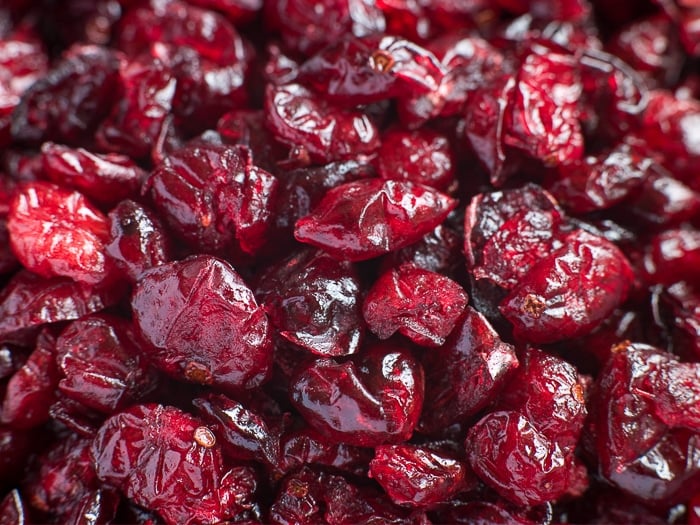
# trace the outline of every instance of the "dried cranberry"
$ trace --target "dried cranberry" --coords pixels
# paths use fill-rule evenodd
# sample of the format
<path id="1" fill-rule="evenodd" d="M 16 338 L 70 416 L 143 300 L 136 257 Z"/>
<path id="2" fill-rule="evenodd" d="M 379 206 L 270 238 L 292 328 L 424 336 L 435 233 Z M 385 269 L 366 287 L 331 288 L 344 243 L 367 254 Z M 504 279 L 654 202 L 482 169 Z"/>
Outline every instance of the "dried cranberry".
<path id="1" fill-rule="evenodd" d="M 271 365 L 272 353 L 268 321 L 263 309 L 258 306 L 252 292 L 229 264 L 219 259 L 202 255 L 159 266 L 145 273 L 137 284 L 131 302 L 136 327 L 143 338 L 150 346 L 149 356 L 157 367 L 177 378 L 230 390 L 257 387 L 266 380 Z"/>
<path id="2" fill-rule="evenodd" d="M 418 268 L 411 264 L 405 264 L 380 276 L 367 294 L 363 306 L 363 315 L 370 330 L 381 339 L 386 339 L 398 331 L 420 345 L 429 346 L 439 346 L 443 344 L 464 311 L 468 298 L 462 287 L 447 277 Z"/>
<path id="3" fill-rule="evenodd" d="M 360 283 L 353 263 L 337 261 L 325 253 L 310 248 L 287 258 L 278 264 L 271 267 L 260 276 L 256 296 L 264 304 L 272 322 L 277 328 L 282 337 L 316 354 L 324 356 L 341 356 L 358 352 L 364 331 L 360 308 Z"/>
<path id="4" fill-rule="evenodd" d="M 213 523 L 229 519 L 250 508 L 257 483 L 253 471 L 247 467 L 237 467 L 226 471 L 221 455 L 221 450 L 212 431 L 193 417 L 175 408 L 158 405 L 137 405 L 105 421 L 92 443 L 90 451 L 98 479 L 117 487 L 134 503 L 155 511 L 169 523 L 193 524 L 206 522 Z"/>
<path id="5" fill-rule="evenodd" d="M 11 204 L 8 220 L 8 229 L 13 250 L 26 268 L 46 278 L 61 276 L 66 276 L 83 283 L 92 285 L 110 280 L 110 263 L 105 256 L 105 245 L 108 239 L 108 219 L 80 193 L 71 191 L 49 183 L 37 182 L 21 187 Z"/>
<path id="6" fill-rule="evenodd" d="M 354 361 L 338 363 L 329 358 L 319 359 L 299 371 L 290 383 L 290 395 L 293 402 L 309 425 L 334 441 L 360 446 L 375 446 L 379 444 L 404 441 L 412 435 L 422 408 L 424 384 L 422 366 L 405 350 L 387 344 L 370 348 Z"/>
<path id="7" fill-rule="evenodd" d="M 361 260 L 373 258 L 416 242 L 443 221 L 456 204 L 453 199 L 430 188 L 406 182 L 372 179 L 344 184 L 330 190 L 310 215 L 296 221 L 295 236 L 298 240 L 320 247 L 338 259 Z"/>
<path id="8" fill-rule="evenodd" d="M 27 509 L 21 494 L 16 488 L 8 493 L 0 503 L 0 525 L 26 525 L 28 522 L 28 516 Z"/>

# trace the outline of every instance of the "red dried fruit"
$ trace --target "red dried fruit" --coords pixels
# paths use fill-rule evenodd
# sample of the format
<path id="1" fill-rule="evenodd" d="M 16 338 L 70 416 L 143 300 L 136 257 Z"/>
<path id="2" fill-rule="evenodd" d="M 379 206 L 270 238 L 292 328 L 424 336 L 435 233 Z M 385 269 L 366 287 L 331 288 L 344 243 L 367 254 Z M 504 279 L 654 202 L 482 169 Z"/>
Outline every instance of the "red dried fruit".
<path id="1" fill-rule="evenodd" d="M 536 343 L 554 342 L 587 334 L 592 330 L 625 300 L 634 278 L 629 262 L 617 247 L 605 239 L 591 235 L 580 229 L 566 236 L 561 247 L 537 263 L 510 292 L 499 307 L 505 318 L 513 324 L 515 336 L 521 340 Z"/>
<path id="2" fill-rule="evenodd" d="M 669 229 L 653 237 L 647 246 L 644 256 L 644 277 L 649 283 L 658 284 L 670 284 L 681 281 L 700 282 L 700 232 L 696 230 Z"/>
<path id="3" fill-rule="evenodd" d="M 397 331 L 420 345 L 434 347 L 442 345 L 464 311 L 468 298 L 461 286 L 447 277 L 418 268 L 411 264 L 405 264 L 380 276 L 368 292 L 363 305 L 363 316 L 370 330 L 381 339 L 388 339 Z"/>
<path id="4" fill-rule="evenodd" d="M 700 444 L 700 436 L 697 432 L 697 421 L 692 426 L 695 432 L 683 427 L 688 415 L 687 410 L 691 403 L 677 402 L 693 395 L 696 387 L 685 391 L 685 387 L 697 381 L 697 364 L 681 364 L 672 355 L 647 345 L 624 342 L 614 348 L 609 361 L 597 380 L 596 395 L 593 399 L 595 442 L 602 475 L 626 493 L 652 504 L 673 504 L 697 492 L 700 485 L 700 464 L 687 458 L 697 457 Z M 679 374 L 680 383 L 670 383 L 669 374 Z M 679 396 L 669 405 L 667 400 L 675 394 Z"/>
<path id="5" fill-rule="evenodd" d="M 425 129 L 411 132 L 397 129 L 382 134 L 382 144 L 379 150 L 377 160 L 377 172 L 381 178 L 389 180 L 404 180 L 433 187 L 442 191 L 446 190 L 454 183 L 455 161 L 448 138 L 440 133 Z"/>
<path id="6" fill-rule="evenodd" d="M 251 507 L 257 483 L 253 471 L 248 467 L 236 467 L 230 470 L 225 470 L 219 446 L 201 446 L 195 439 L 195 431 L 203 425 L 196 419 L 176 408 L 150 404 L 135 406 L 107 420 L 96 435 L 90 450 L 98 479 L 119 488 L 133 502 L 156 512 L 169 524 L 215 523 L 233 518 Z"/>
<path id="7" fill-rule="evenodd" d="M 118 94 L 118 72 L 120 61 L 118 54 L 109 49 L 95 46 L 78 46 L 70 49 L 58 63 L 42 78 L 33 83 L 23 94 L 20 102 L 13 112 L 11 130 L 13 139 L 22 142 L 36 144 L 49 140 L 69 144 L 79 144 L 92 138 L 95 129 L 100 121 L 109 111 Z"/>
<path id="8" fill-rule="evenodd" d="M 9 425 L 14 428 L 23 429 L 37 427 L 49 419 L 49 408 L 55 397 L 60 375 L 56 363 L 55 338 L 46 330 L 39 334 L 35 348 L 25 363 L 9 380 L 0 412 L 0 422 Z"/>
<path id="9" fill-rule="evenodd" d="M 56 342 L 56 359 L 63 376 L 58 385 L 59 389 L 63 395 L 91 409 L 107 414 L 111 414 L 121 410 L 150 393 L 155 387 L 155 378 L 136 341 L 130 324 L 120 318 L 103 315 L 92 315 L 74 321 L 61 333 Z"/>
<path id="10" fill-rule="evenodd" d="M 360 347 L 364 331 L 360 307 L 360 282 L 352 263 L 338 261 L 323 252 L 311 249 L 306 249 L 269 268 L 260 276 L 256 296 L 264 305 L 271 321 L 282 337 L 305 349 L 322 356 L 340 356 L 356 353 Z"/>
<path id="11" fill-rule="evenodd" d="M 18 481 L 24 469 L 27 460 L 35 445 L 35 440 L 31 434 L 24 430 L 15 429 L 8 426 L 0 425 L 0 491 L 4 491 L 9 488 Z M 2 524 L 2 518 L 3 514 L 0 506 L 0 524 Z"/>
<path id="12" fill-rule="evenodd" d="M 219 259 L 202 255 L 162 265 L 145 273 L 137 284 L 131 300 L 135 326 L 143 338 L 151 347 L 148 353 L 154 365 L 176 378 L 234 391 L 258 386 L 266 380 L 272 362 L 272 348 L 267 317 L 262 308 L 258 306 L 252 292 L 229 264 Z"/>
<path id="13" fill-rule="evenodd" d="M 94 285 L 109 280 L 111 268 L 104 252 L 108 236 L 108 219 L 80 193 L 71 191 L 49 183 L 35 182 L 21 187 L 12 202 L 8 218 L 8 230 L 13 251 L 26 268 L 46 278 L 61 276 L 69 277 L 78 282 Z"/>
<path id="14" fill-rule="evenodd" d="M 470 464 L 476 474 L 503 497 L 519 505 L 535 505 L 560 498 L 576 483 L 582 467 L 576 465 L 574 456 L 564 452 L 556 441 L 550 439 L 536 428 L 528 418 L 516 411 L 496 411 L 488 414 L 469 430 L 465 444 Z"/>
<path id="15" fill-rule="evenodd" d="M 264 106 L 267 125 L 277 140 L 292 147 L 304 148 L 313 162 L 326 163 L 338 160 L 345 160 L 371 154 L 377 150 L 380 144 L 378 129 L 368 116 L 359 111 L 345 109 L 331 104 L 319 98 L 301 84 L 288 84 L 277 86 L 268 85 L 265 92 Z"/>
<path id="16" fill-rule="evenodd" d="M 109 488 L 101 488 L 84 494 L 76 503 L 73 511 L 65 522 L 77 525 L 96 525 L 102 523 L 107 523 L 114 522 L 121 499 L 116 490 Z"/>
<path id="17" fill-rule="evenodd" d="M 494 400 L 518 366 L 518 361 L 514 347 L 501 341 L 498 335 L 485 318 L 471 307 L 467 307 L 464 315 L 444 345 L 426 354 L 423 360 L 426 377 L 425 406 L 420 423 L 420 431 L 435 432 L 443 429 L 456 422 L 464 422 Z"/>
<path id="18" fill-rule="evenodd" d="M 417 507 L 430 506 L 446 502 L 463 488 L 467 470 L 465 465 L 456 459 L 423 447 L 407 445 L 380 445 L 375 450 L 375 455 L 370 464 L 370 474 L 384 489 L 395 504 Z"/>
<path id="19" fill-rule="evenodd" d="M 41 159 L 44 173 L 53 183 L 74 188 L 95 202 L 100 204 L 113 205 L 122 200 L 136 195 L 146 175 L 144 171 L 126 156 L 111 154 L 103 155 L 92 153 L 82 148 L 71 148 L 47 142 L 42 145 L 41 152 Z"/>
<path id="20" fill-rule="evenodd" d="M 249 21 L 262 10 L 263 4 L 263 0 L 190 0 L 191 4 L 207 8 L 221 12 L 233 23 L 240 23 Z"/>
<path id="21" fill-rule="evenodd" d="M 266 234 L 272 219 L 272 209 L 278 184 L 275 177 L 254 165 L 250 150 L 243 146 L 230 146 L 207 144 L 181 148 L 167 156 L 152 174 L 147 183 L 156 208 L 164 217 L 170 227 L 184 239 L 200 250 L 218 252 L 236 247 L 247 253 L 256 253 L 266 241 Z"/>
<path id="22" fill-rule="evenodd" d="M 109 241 L 105 248 L 105 253 L 113 262 L 115 267 L 125 274 L 131 282 L 136 282 L 143 272 L 151 268 L 165 263 L 170 260 L 170 242 L 160 222 L 152 211 L 131 200 L 126 200 L 121 202 L 109 213 L 110 231 Z"/>
<path id="23" fill-rule="evenodd" d="M 463 266 L 462 251 L 463 238 L 461 234 L 446 225 L 439 225 L 431 232 L 427 234 L 420 240 L 413 244 L 395 251 L 385 257 L 382 262 L 382 268 L 387 270 L 391 267 L 397 267 L 408 262 L 419 268 L 437 273 L 444 274 L 452 277 Z"/>
<path id="24" fill-rule="evenodd" d="M 406 182 L 371 179 L 343 184 L 328 191 L 311 215 L 298 219 L 294 232 L 297 240 L 320 247 L 336 258 L 356 261 L 373 258 L 416 242 L 424 235 L 441 223 L 456 205 L 456 201 L 445 195 L 426 187 Z"/>
<path id="25" fill-rule="evenodd" d="M 28 513 L 20 492 L 16 488 L 8 493 L 0 503 L 0 525 L 26 525 L 28 522 Z"/>
<path id="26" fill-rule="evenodd" d="M 384 344 L 370 348 L 353 361 L 338 363 L 329 358 L 319 359 L 301 369 L 292 379 L 289 387 L 291 400 L 309 425 L 324 435 L 330 440 L 360 446 L 373 446 L 404 441 L 412 435 L 422 408 L 424 383 L 422 367 L 407 351 L 394 346 Z"/>

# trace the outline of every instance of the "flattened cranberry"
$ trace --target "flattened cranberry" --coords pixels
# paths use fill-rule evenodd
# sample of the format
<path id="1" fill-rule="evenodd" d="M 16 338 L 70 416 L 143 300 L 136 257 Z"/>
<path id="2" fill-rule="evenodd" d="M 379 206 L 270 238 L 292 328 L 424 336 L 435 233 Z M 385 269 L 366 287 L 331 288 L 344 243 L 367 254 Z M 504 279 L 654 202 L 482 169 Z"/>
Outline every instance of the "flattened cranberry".
<path id="1" fill-rule="evenodd" d="M 333 356 L 349 355 L 358 351 L 364 331 L 360 308 L 360 282 L 352 263 L 337 261 L 325 253 L 311 249 L 307 249 L 291 256 L 269 269 L 260 277 L 256 296 L 264 304 L 272 322 L 284 338 L 318 355 Z"/>
<path id="2" fill-rule="evenodd" d="M 52 445 L 49 449 L 40 456 L 38 463 L 39 467 L 37 471 L 31 474 L 25 490 L 30 505 L 44 512 L 48 512 L 60 518 L 67 518 L 78 501 L 91 490 L 96 488 L 97 481 L 90 455 L 91 440 L 71 434 Z"/>
<path id="3" fill-rule="evenodd" d="M 227 471 L 224 467 L 220 448 L 211 430 L 193 417 L 175 408 L 158 405 L 137 405 L 107 420 L 100 429 L 91 446 L 90 452 L 99 479 L 118 488 L 133 502 L 156 512 L 168 523 L 190 525 L 197 523 L 215 523 L 229 519 L 250 508 L 256 485 L 255 474 L 247 467 L 237 467 Z"/>
<path id="4" fill-rule="evenodd" d="M 56 342 L 56 358 L 63 376 L 58 386 L 62 394 L 92 409 L 108 414 L 119 411 L 146 395 L 155 388 L 155 379 L 136 342 L 130 323 L 116 317 L 101 315 L 92 315 L 73 322 L 61 333 Z"/>
<path id="5" fill-rule="evenodd" d="M 0 413 L 0 421 L 18 429 L 32 428 L 41 425 L 49 418 L 49 408 L 54 399 L 60 376 L 56 363 L 55 346 L 55 339 L 46 329 L 38 336 L 35 350 L 31 353 L 27 361 L 9 380 Z"/>
<path id="6" fill-rule="evenodd" d="M 113 297 L 90 286 L 64 278 L 43 279 L 27 271 L 20 271 L 7 284 L 0 295 L 0 334 L 4 336 L 23 330 L 41 325 L 76 319 L 85 315 L 102 310 L 115 301 Z"/>
<path id="7" fill-rule="evenodd" d="M 384 345 L 373 347 L 356 360 L 337 363 L 329 358 L 320 359 L 301 369 L 291 381 L 290 394 L 292 401 L 309 425 L 332 440 L 359 446 L 373 446 L 404 441 L 412 435 L 422 408 L 424 383 L 422 367 L 408 352 L 397 347 Z"/>
<path id="8" fill-rule="evenodd" d="M 470 464 L 476 474 L 503 497 L 514 503 L 522 505 L 534 505 L 557 499 L 564 495 L 576 481 L 577 467 L 574 463 L 574 456 L 563 451 L 557 442 L 550 439 L 536 428 L 528 418 L 516 411 L 496 411 L 488 414 L 469 430 L 465 444 Z"/>
<path id="9" fill-rule="evenodd" d="M 143 275 L 135 288 L 131 303 L 136 327 L 151 349 L 148 353 L 156 366 L 174 377 L 231 390 L 256 387 L 265 381 L 271 366 L 272 352 L 267 316 L 257 304 L 252 292 L 229 264 L 219 259 L 201 255 L 156 267 Z"/>
<path id="10" fill-rule="evenodd" d="M 160 134 L 164 131 L 168 115 L 172 111 L 176 85 L 176 80 L 172 71 L 159 61 L 148 56 L 142 56 L 135 60 L 122 64 L 119 73 L 124 89 L 124 94 L 114 106 L 110 114 L 102 122 L 97 131 L 96 142 L 102 149 L 138 158 L 143 158 L 149 155 Z"/>
<path id="11" fill-rule="evenodd" d="M 399 505 L 406 505 L 420 507 L 429 506 L 445 502 L 462 489 L 466 474 L 466 466 L 455 459 L 426 448 L 409 445 L 380 445 L 375 450 L 375 456 L 370 465 L 370 474 L 385 490 L 393 502 Z"/>
<path id="12" fill-rule="evenodd" d="M 439 190 L 447 190 L 454 182 L 455 160 L 447 137 L 439 133 L 426 129 L 410 132 L 397 129 L 382 134 L 382 142 L 377 159 L 377 170 L 380 177 L 389 180 L 405 180 L 433 187 Z"/>
<path id="13" fill-rule="evenodd" d="M 44 173 L 49 179 L 57 184 L 74 188 L 80 191 L 95 202 L 108 205 L 114 205 L 119 201 L 137 194 L 142 182 L 145 178 L 145 172 L 127 157 L 114 154 L 103 155 L 92 153 L 82 148 L 75 149 L 48 142 L 42 145 L 41 152 L 41 157 Z"/>
<path id="14" fill-rule="evenodd" d="M 425 409 L 421 417 L 421 431 L 433 432 L 443 429 L 456 422 L 465 421 L 495 399 L 497 395 L 518 366 L 518 360 L 513 347 L 501 341 L 496 332 L 482 315 L 468 306 L 464 315 L 451 335 L 443 346 L 426 354 L 424 361 L 426 376 Z"/>
<path id="15" fill-rule="evenodd" d="M 514 334 L 519 339 L 536 343 L 554 342 L 587 334 L 625 300 L 634 277 L 628 261 L 619 249 L 607 240 L 577 230 L 566 237 L 562 247 L 537 263 L 500 304 L 500 311 L 514 325 Z"/>
<path id="16" fill-rule="evenodd" d="M 194 246 L 204 251 L 220 251 L 236 247 L 247 253 L 255 253 L 266 242 L 266 233 L 272 218 L 272 210 L 278 182 L 272 175 L 254 165 L 250 150 L 243 146 L 229 146 L 209 144 L 181 148 L 166 157 L 154 171 L 147 183 L 157 209 L 174 231 Z"/>
<path id="17" fill-rule="evenodd" d="M 94 46 L 78 46 L 69 50 L 63 58 L 50 70 L 46 76 L 38 80 L 28 88 L 12 115 L 12 135 L 15 140 L 36 144 L 49 140 L 70 144 L 78 144 L 91 139 L 96 126 L 108 112 L 118 93 L 118 72 L 120 60 L 115 52 L 106 48 Z"/>
<path id="18" fill-rule="evenodd" d="M 397 331 L 420 345 L 435 347 L 443 344 L 464 311 L 468 298 L 461 286 L 447 277 L 418 268 L 411 264 L 405 264 L 380 276 L 369 291 L 363 305 L 363 315 L 371 331 L 381 339 L 387 339 Z"/>
<path id="19" fill-rule="evenodd" d="M 295 236 L 298 240 L 323 248 L 336 258 L 357 261 L 376 257 L 411 244 L 440 224 L 457 204 L 455 200 L 430 188 L 406 182 L 372 179 L 343 184 L 329 191 L 311 214 L 296 221 Z"/>
<path id="20" fill-rule="evenodd" d="M 557 443 L 565 454 L 572 453 L 578 443 L 587 413 L 585 402 L 587 383 L 578 373 L 575 367 L 562 359 L 533 348 L 528 348 L 517 371 L 502 393 L 498 403 L 499 408 L 519 411 L 535 424 L 540 432 L 549 439 Z"/>
<path id="21" fill-rule="evenodd" d="M 288 84 L 280 86 L 267 85 L 265 96 L 265 112 L 267 125 L 277 140 L 292 147 L 303 147 L 314 162 L 325 163 L 373 153 L 377 150 L 380 144 L 378 129 L 368 116 L 358 111 L 333 106 L 316 96 L 301 84 Z"/>
<path id="22" fill-rule="evenodd" d="M 131 200 L 126 200 L 121 202 L 109 213 L 108 217 L 110 224 L 110 237 L 105 249 L 106 254 L 118 269 L 125 273 L 132 282 L 136 282 L 142 273 L 151 268 L 165 263 L 170 260 L 170 242 L 160 222 L 152 211 Z"/>
<path id="23" fill-rule="evenodd" d="M 108 236 L 108 219 L 80 193 L 71 191 L 49 183 L 36 182 L 23 186 L 12 201 L 8 218 L 8 229 L 13 250 L 19 259 L 26 268 L 44 277 L 68 276 L 78 282 L 92 285 L 109 280 L 110 266 L 104 252 Z"/>
<path id="24" fill-rule="evenodd" d="M 685 390 L 686 380 L 696 381 L 697 365 L 680 364 L 672 355 L 649 346 L 625 342 L 614 348 L 610 359 L 598 379 L 596 393 L 591 405 L 596 408 L 594 415 L 595 441 L 602 475 L 626 493 L 652 504 L 671 504 L 698 491 L 700 483 L 700 466 L 696 460 L 700 449 L 700 435 L 682 427 L 687 412 L 689 397 L 693 395 L 693 390 Z M 680 383 L 671 384 L 669 374 L 679 374 Z M 674 391 L 679 397 L 669 405 L 669 395 L 675 398 Z"/>

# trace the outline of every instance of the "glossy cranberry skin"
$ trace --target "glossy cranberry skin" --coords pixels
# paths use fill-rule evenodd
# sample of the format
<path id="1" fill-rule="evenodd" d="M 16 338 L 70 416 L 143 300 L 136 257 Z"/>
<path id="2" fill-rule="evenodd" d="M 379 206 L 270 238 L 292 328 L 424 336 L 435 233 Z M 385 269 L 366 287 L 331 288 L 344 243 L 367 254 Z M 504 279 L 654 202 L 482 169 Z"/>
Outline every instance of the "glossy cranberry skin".
<path id="1" fill-rule="evenodd" d="M 537 263 L 501 303 L 500 310 L 507 320 L 513 324 L 515 337 L 534 343 L 552 342 L 587 334 L 625 300 L 633 280 L 633 274 L 628 261 L 616 246 L 606 240 L 579 230 L 566 237 L 562 247 Z"/>
<path id="2" fill-rule="evenodd" d="M 393 502 L 399 505 L 422 507 L 446 502 L 462 488 L 466 477 L 466 466 L 456 459 L 421 447 L 406 445 L 381 445 L 375 448 L 375 455 L 370 464 L 370 474 L 385 490 Z"/>
<path id="3" fill-rule="evenodd" d="M 94 285 L 109 279 L 110 265 L 104 252 L 108 236 L 108 222 L 106 217 L 80 193 L 68 190 L 53 184 L 36 182 L 20 188 L 11 204 L 8 219 L 8 230 L 13 251 L 26 268 L 46 278 L 64 276 L 89 285 Z"/>
<path id="4" fill-rule="evenodd" d="M 92 315 L 73 322 L 61 333 L 56 342 L 56 359 L 63 376 L 58 385 L 62 394 L 94 410 L 107 414 L 111 414 L 121 410 L 148 394 L 155 388 L 155 377 L 137 343 L 131 324 L 119 318 L 105 315 Z"/>
<path id="5" fill-rule="evenodd" d="M 102 481 L 117 487 L 134 503 L 156 512 L 169 524 L 214 523 L 231 518 L 250 507 L 256 481 L 252 470 L 246 467 L 237 467 L 227 471 L 222 461 L 220 447 L 211 431 L 195 418 L 173 407 L 149 404 L 137 405 L 107 420 L 97 434 L 90 447 L 90 452 L 97 476 Z M 200 434 L 212 439 L 204 442 Z"/>
<path id="6" fill-rule="evenodd" d="M 373 347 L 354 360 L 338 363 L 329 358 L 322 358 L 302 368 L 291 380 L 290 395 L 294 405 L 311 427 L 334 441 L 360 446 L 374 446 L 384 443 L 400 442 L 410 438 L 417 423 L 423 403 L 424 382 L 422 366 L 405 350 L 387 345 Z"/>
<path id="7" fill-rule="evenodd" d="M 97 312 L 114 303 L 114 295 L 65 278 L 44 279 L 25 270 L 16 274 L 7 284 L 0 295 L 0 333 L 4 336 L 43 325 L 76 319 L 90 313 Z"/>
<path id="8" fill-rule="evenodd" d="M 700 262 L 700 232 L 693 230 L 669 229 L 651 239 L 644 255 L 644 271 L 647 282 L 669 284 L 685 280 L 692 282 L 698 282 L 700 276 L 697 269 Z"/>
<path id="9" fill-rule="evenodd" d="M 353 158 L 359 155 L 369 155 L 376 151 L 380 144 L 379 131 L 368 116 L 358 111 L 346 109 L 340 106 L 334 106 L 316 96 L 301 84 L 294 83 L 278 86 L 267 85 L 264 102 L 266 123 L 276 140 L 291 147 L 302 147 L 315 163 L 325 163 Z"/>
<path id="10" fill-rule="evenodd" d="M 61 60 L 42 78 L 33 84 L 25 91 L 19 104 L 13 113 L 11 129 L 13 138 L 22 142 L 36 144 L 49 140 L 70 144 L 78 144 L 87 139 L 91 138 L 97 125 L 109 110 L 118 93 L 118 72 L 120 61 L 118 54 L 108 49 L 95 46 L 78 46 L 69 50 Z"/>
<path id="11" fill-rule="evenodd" d="M 381 339 L 388 339 L 397 331 L 420 345 L 435 347 L 442 345 L 464 311 L 468 298 L 461 286 L 447 277 L 418 268 L 411 264 L 406 264 L 387 272 L 380 276 L 368 292 L 363 305 L 363 316 L 370 330 Z"/>
<path id="12" fill-rule="evenodd" d="M 550 439 L 538 430 L 528 418 L 516 411 L 496 411 L 488 414 L 469 430 L 465 444 L 470 464 L 475 473 L 487 484 L 508 500 L 521 505 L 534 505 L 556 499 L 564 495 L 574 482 L 575 475 L 574 456 L 563 452 L 557 442 Z"/>
<path id="13" fill-rule="evenodd" d="M 297 240 L 322 248 L 336 258 L 356 261 L 369 259 L 412 244 L 441 223 L 456 205 L 456 201 L 445 195 L 427 187 L 406 182 L 370 179 L 344 184 L 330 190 L 310 215 L 298 220 L 295 227 L 295 236 Z"/>
<path id="14" fill-rule="evenodd" d="M 390 180 L 405 180 L 433 187 L 444 192 L 454 183 L 455 160 L 447 137 L 439 133 L 428 130 L 412 131 L 412 132 L 395 129 L 382 134 L 382 144 L 378 152 L 377 165 L 377 170 L 380 177 Z"/>
<path id="15" fill-rule="evenodd" d="M 176 378 L 230 390 L 252 388 L 258 386 L 266 380 L 271 365 L 272 353 L 268 321 L 263 309 L 259 307 L 251 291 L 228 263 L 212 257 L 201 255 L 157 267 L 144 274 L 135 288 L 131 302 L 135 325 L 140 335 L 150 346 L 148 354 L 154 365 Z M 202 318 L 208 319 L 206 325 L 201 322 Z"/>
<path id="16" fill-rule="evenodd" d="M 685 460 L 694 456 L 700 444 L 696 422 L 692 421 L 694 414 L 682 400 L 694 394 L 698 365 L 678 362 L 672 355 L 647 345 L 624 342 L 613 349 L 610 359 L 597 380 L 596 396 L 593 400 L 595 443 L 602 475 L 622 490 L 634 497 L 652 504 L 667 504 L 681 500 L 697 491 L 700 483 L 700 470 L 696 462 Z M 672 383 L 669 374 L 678 375 Z M 676 397 L 669 407 L 668 401 Z"/>
<path id="17" fill-rule="evenodd" d="M 104 155 L 96 154 L 82 148 L 72 148 L 48 142 L 42 145 L 41 156 L 44 173 L 50 180 L 59 185 L 73 187 L 95 202 L 108 205 L 113 205 L 123 199 L 136 195 L 146 175 L 144 171 L 126 156 L 111 154 Z"/>
<path id="18" fill-rule="evenodd" d="M 128 277 L 129 281 L 136 282 L 143 272 L 151 268 L 168 262 L 171 257 L 171 243 L 161 223 L 151 210 L 132 200 L 126 200 L 121 202 L 109 213 L 108 218 L 110 226 L 109 241 L 106 245 L 105 250 L 107 257 L 111 259 L 115 267 Z"/>
<path id="19" fill-rule="evenodd" d="M 463 268 L 462 249 L 463 241 L 461 233 L 446 224 L 438 226 L 417 242 L 404 248 L 397 250 L 386 256 L 382 261 L 382 269 L 388 269 L 392 267 L 397 267 L 405 263 L 410 263 L 420 268 L 452 277 Z"/>
<path id="20" fill-rule="evenodd" d="M 427 353 L 423 361 L 426 375 L 425 408 L 420 420 L 420 431 L 436 432 L 456 422 L 463 422 L 493 401 L 518 367 L 518 360 L 513 346 L 502 341 L 483 315 L 468 306 L 465 313 L 444 345 Z"/>
<path id="21" fill-rule="evenodd" d="M 309 351 L 322 356 L 340 356 L 354 354 L 359 350 L 364 332 L 364 325 L 361 314 L 361 289 L 358 275 L 352 263 L 338 261 L 323 252 L 311 249 L 306 249 L 285 259 L 262 274 L 256 292 L 256 297 L 263 303 L 272 323 L 285 339 Z"/>
<path id="22" fill-rule="evenodd" d="M 264 244 L 272 216 L 272 208 L 278 183 L 275 177 L 254 165 L 250 150 L 246 147 L 208 144 L 185 147 L 167 156 L 151 175 L 146 187 L 150 192 L 157 210 L 178 235 L 198 249 L 209 252 L 223 251 L 235 247 L 247 253 L 255 253 Z"/>
<path id="23" fill-rule="evenodd" d="M 16 488 L 8 493 L 0 503 L 0 525 L 24 525 L 28 523 L 28 514 L 26 506 L 20 492 Z"/>

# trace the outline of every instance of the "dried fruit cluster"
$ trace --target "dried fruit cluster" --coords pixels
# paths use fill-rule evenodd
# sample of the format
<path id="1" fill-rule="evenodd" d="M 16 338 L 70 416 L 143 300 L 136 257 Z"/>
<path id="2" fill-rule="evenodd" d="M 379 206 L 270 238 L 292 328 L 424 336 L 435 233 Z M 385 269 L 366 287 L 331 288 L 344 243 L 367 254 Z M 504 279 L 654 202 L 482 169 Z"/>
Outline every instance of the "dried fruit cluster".
<path id="1" fill-rule="evenodd" d="M 700 523 L 700 2 L 694 0 L 11 0 L 0 8 L 0 524 L 275 524 L 446 523 Z"/>

